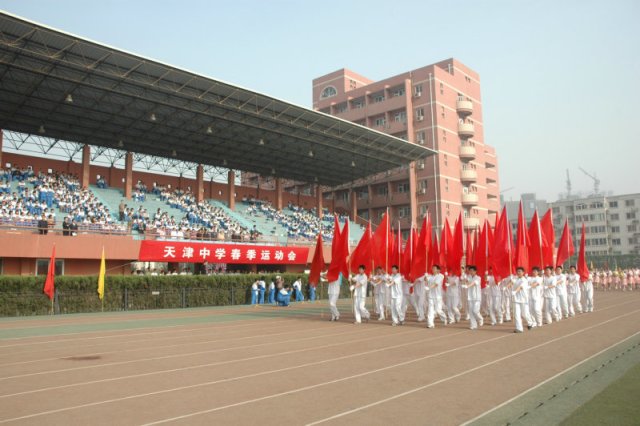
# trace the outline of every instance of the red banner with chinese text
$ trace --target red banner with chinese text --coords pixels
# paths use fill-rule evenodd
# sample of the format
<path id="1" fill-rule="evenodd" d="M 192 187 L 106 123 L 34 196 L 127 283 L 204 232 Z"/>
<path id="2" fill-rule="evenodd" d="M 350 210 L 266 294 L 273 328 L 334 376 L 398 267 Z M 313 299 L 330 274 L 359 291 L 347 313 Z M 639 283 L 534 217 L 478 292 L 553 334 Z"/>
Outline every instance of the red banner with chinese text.
<path id="1" fill-rule="evenodd" d="M 247 264 L 306 264 L 309 247 L 292 247 L 245 244 L 230 244 L 172 241 L 145 241 L 141 242 L 139 257 L 138 261 L 165 262 L 201 263 L 207 262 L 212 263 Z"/>

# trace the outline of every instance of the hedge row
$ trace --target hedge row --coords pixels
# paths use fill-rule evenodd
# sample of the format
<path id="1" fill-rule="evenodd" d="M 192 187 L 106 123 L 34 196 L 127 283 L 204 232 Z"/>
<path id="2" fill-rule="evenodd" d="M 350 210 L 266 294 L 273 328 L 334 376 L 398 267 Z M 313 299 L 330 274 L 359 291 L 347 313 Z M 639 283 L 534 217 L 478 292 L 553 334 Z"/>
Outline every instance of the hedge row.
<path id="1" fill-rule="evenodd" d="M 111 311 L 180 308 L 210 306 L 238 305 L 250 303 L 251 297 L 250 290 L 253 283 L 259 276 L 264 276 L 267 284 L 274 278 L 275 274 L 258 275 L 254 274 L 232 274 L 208 276 L 105 276 L 105 297 L 102 305 L 97 295 L 97 276 L 60 276 L 55 279 L 56 295 L 54 302 L 54 310 L 55 314 L 98 312 L 102 310 Z M 24 316 L 49 314 L 51 310 L 51 301 L 42 293 L 45 277 L 0 276 L 0 316 Z M 290 286 L 299 276 L 295 274 L 280 274 Z M 317 298 L 326 298 L 326 285 L 320 285 L 317 290 Z M 302 275 L 304 298 L 308 298 L 307 276 Z M 341 288 L 343 297 L 349 297 L 348 285 Z"/>

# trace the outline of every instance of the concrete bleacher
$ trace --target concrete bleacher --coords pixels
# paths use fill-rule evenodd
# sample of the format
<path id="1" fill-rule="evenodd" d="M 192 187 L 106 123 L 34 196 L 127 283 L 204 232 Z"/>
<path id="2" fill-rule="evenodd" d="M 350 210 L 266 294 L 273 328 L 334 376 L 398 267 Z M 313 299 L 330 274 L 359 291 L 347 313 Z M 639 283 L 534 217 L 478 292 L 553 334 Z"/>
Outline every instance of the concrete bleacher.
<path id="1" fill-rule="evenodd" d="M 158 208 L 162 211 L 166 211 L 170 216 L 174 216 L 176 220 L 180 220 L 185 215 L 180 209 L 174 208 L 165 202 L 160 200 L 157 195 L 148 193 L 144 202 L 134 201 L 133 199 L 129 200 L 125 200 L 125 204 L 130 208 L 138 209 L 141 206 L 146 209 L 151 218 Z M 97 198 L 108 207 L 113 216 L 117 221 L 120 201 L 124 199 L 123 191 L 119 189 L 108 188 L 104 189 L 91 185 L 90 188 Z"/>
<path id="2" fill-rule="evenodd" d="M 276 237 L 279 243 L 285 243 L 287 240 L 287 229 L 279 223 L 264 216 L 255 216 L 248 213 L 248 209 L 250 205 L 242 203 L 237 203 L 235 212 L 240 214 L 244 218 L 252 223 L 252 226 L 255 225 L 257 230 L 267 237 Z"/>

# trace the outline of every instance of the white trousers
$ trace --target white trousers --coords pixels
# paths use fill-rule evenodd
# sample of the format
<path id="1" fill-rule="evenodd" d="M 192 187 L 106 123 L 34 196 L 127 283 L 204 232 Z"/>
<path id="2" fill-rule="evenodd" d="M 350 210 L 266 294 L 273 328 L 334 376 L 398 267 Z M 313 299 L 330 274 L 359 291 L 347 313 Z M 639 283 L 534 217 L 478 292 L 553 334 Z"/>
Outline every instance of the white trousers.
<path id="1" fill-rule="evenodd" d="M 556 311 L 558 312 L 558 316 L 567 318 L 569 314 L 567 293 L 559 292 L 557 295 L 557 302 Z"/>
<path id="2" fill-rule="evenodd" d="M 529 308 L 527 303 L 514 302 L 514 312 L 515 328 L 519 331 L 523 331 L 522 317 L 524 316 L 528 326 L 533 326 L 534 324 L 529 313 Z"/>
<path id="3" fill-rule="evenodd" d="M 417 315 L 419 321 L 423 321 L 425 319 L 426 299 L 426 291 L 417 291 L 412 295 L 415 299 L 415 306 Z"/>
<path id="4" fill-rule="evenodd" d="M 582 304 L 585 312 L 593 312 L 593 286 L 592 282 L 582 283 L 582 293 L 581 291 L 582 299 Z"/>
<path id="5" fill-rule="evenodd" d="M 482 326 L 483 322 L 482 317 L 480 313 L 480 309 L 481 301 L 479 300 L 468 300 L 467 309 L 470 319 L 470 329 L 477 329 L 478 326 Z"/>
<path id="6" fill-rule="evenodd" d="M 497 296 L 491 296 L 488 298 L 489 302 L 489 311 L 492 324 L 496 324 L 497 323 L 502 324 L 503 320 L 502 301 L 502 294 Z"/>
<path id="7" fill-rule="evenodd" d="M 428 303 L 427 326 L 433 328 L 434 324 L 435 315 L 437 314 L 443 323 L 446 324 L 446 316 L 442 308 L 443 303 L 442 299 L 438 299 L 428 298 Z"/>
<path id="8" fill-rule="evenodd" d="M 368 320 L 370 318 L 370 314 L 366 308 L 365 303 L 366 302 L 365 297 L 357 296 L 353 298 L 354 308 L 354 314 L 356 322 L 360 323 L 363 318 Z"/>
<path id="9" fill-rule="evenodd" d="M 577 313 L 582 313 L 582 308 L 579 295 L 578 293 L 569 293 L 568 296 L 568 312 L 570 316 L 574 316 Z"/>
<path id="10" fill-rule="evenodd" d="M 510 293 L 506 294 L 503 293 L 502 302 L 502 309 L 505 316 L 506 321 L 511 321 L 511 312 L 512 306 L 511 295 Z"/>
<path id="11" fill-rule="evenodd" d="M 377 293 L 379 294 L 375 294 L 375 308 L 376 312 L 379 316 L 380 319 L 385 319 L 385 305 L 386 297 L 384 293 Z"/>
<path id="12" fill-rule="evenodd" d="M 330 310 L 332 315 L 332 319 L 339 319 L 340 315 L 339 311 L 337 307 L 337 301 L 339 297 L 339 294 L 329 294 L 328 297 Z"/>
<path id="13" fill-rule="evenodd" d="M 446 305 L 449 321 L 451 323 L 460 321 L 461 317 L 460 311 L 458 307 L 460 304 L 460 293 L 453 291 L 447 293 Z"/>
<path id="14" fill-rule="evenodd" d="M 552 324 L 552 316 L 555 321 L 559 321 L 559 315 L 557 309 L 557 301 L 555 297 L 544 297 L 544 312 L 545 320 L 547 324 Z"/>
<path id="15" fill-rule="evenodd" d="M 530 314 L 532 318 L 534 325 L 539 326 L 543 325 L 542 318 L 543 320 L 542 310 L 543 312 L 543 298 L 537 297 L 532 297 L 529 301 Z"/>
<path id="16" fill-rule="evenodd" d="M 402 297 L 397 297 L 399 298 L 391 298 L 391 310 L 393 324 L 394 323 L 404 322 L 404 314 L 402 310 Z"/>

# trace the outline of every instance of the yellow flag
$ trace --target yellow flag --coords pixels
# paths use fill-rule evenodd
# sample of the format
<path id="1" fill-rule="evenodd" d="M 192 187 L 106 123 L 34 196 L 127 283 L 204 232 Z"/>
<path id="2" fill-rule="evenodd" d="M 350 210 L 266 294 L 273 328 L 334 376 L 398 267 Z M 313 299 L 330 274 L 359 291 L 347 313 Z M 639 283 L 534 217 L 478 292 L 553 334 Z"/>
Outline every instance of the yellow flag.
<path id="1" fill-rule="evenodd" d="M 105 264 L 105 254 L 104 249 L 103 247 L 102 254 L 100 268 L 98 282 L 98 288 L 97 290 L 100 300 L 102 300 L 104 296 L 104 282 L 106 265 Z"/>

